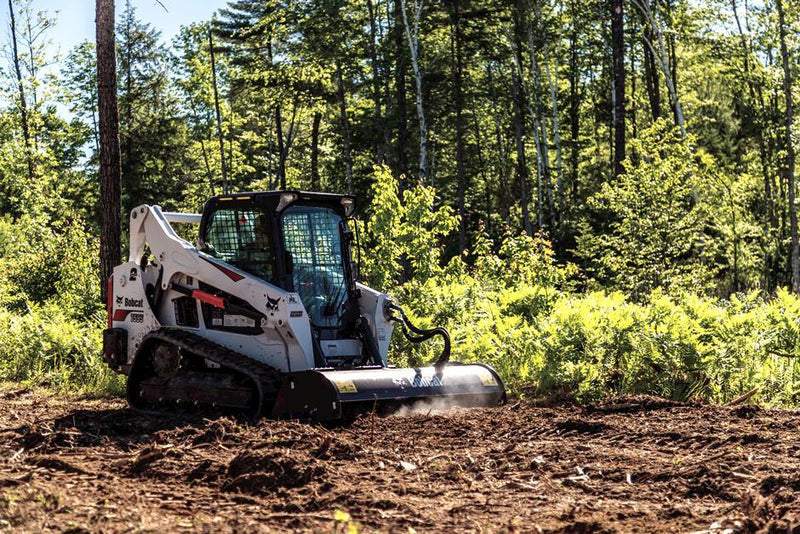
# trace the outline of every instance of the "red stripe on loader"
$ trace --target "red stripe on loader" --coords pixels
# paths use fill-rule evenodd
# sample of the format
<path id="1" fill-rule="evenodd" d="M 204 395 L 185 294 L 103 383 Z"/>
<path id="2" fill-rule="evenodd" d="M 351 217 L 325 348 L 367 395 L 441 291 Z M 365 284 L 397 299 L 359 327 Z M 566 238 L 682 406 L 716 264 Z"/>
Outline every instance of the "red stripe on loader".
<path id="1" fill-rule="evenodd" d="M 133 312 L 135 310 L 130 310 L 118 309 L 114 311 L 113 317 L 113 321 L 125 321 L 129 314 Z"/>
<path id="2" fill-rule="evenodd" d="M 235 282 L 242 280 L 245 277 L 223 266 L 209 260 L 201 257 L 201 258 L 222 272 L 232 280 Z"/>

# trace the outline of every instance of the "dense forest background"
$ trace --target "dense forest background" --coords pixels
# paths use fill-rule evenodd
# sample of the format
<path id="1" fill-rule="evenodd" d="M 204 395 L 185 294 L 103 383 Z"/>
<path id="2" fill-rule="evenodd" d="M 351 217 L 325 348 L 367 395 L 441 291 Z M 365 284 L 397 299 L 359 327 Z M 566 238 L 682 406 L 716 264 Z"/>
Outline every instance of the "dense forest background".
<path id="1" fill-rule="evenodd" d="M 798 291 L 800 278 L 795 191 L 794 104 L 800 7 L 792 0 L 237 0 L 221 4 L 215 19 L 186 27 L 168 44 L 128 2 L 116 25 L 123 212 L 145 201 L 170 209 L 199 211 L 207 197 L 221 192 L 285 188 L 357 193 L 364 227 L 365 275 L 370 283 L 404 297 L 421 321 L 444 322 L 455 332 L 463 359 L 490 360 L 522 387 L 533 382 L 540 391 L 562 388 L 594 395 L 621 390 L 725 399 L 760 383 L 776 402 L 795 403 L 800 393 Z M 96 346 L 92 321 L 97 318 L 98 144 L 96 53 L 90 41 L 57 58 L 48 33 L 57 22 L 56 14 L 37 11 L 32 0 L 9 0 L 11 20 L 0 78 L 0 254 L 3 270 L 0 299 L 17 338 L 42 321 L 76 325 L 75 338 L 36 349 L 73 362 Z M 35 353 L 19 354 L 7 377 L 28 376 Z M 87 355 L 87 367 L 103 366 Z"/>

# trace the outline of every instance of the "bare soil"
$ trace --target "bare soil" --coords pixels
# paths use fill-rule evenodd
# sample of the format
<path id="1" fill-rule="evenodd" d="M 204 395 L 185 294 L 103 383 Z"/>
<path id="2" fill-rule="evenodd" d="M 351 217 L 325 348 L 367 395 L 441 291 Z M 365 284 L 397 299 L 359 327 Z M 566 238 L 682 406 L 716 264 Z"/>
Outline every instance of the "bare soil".
<path id="1" fill-rule="evenodd" d="M 458 410 L 387 417 L 363 416 L 347 427 L 331 429 L 294 422 L 263 421 L 255 425 L 229 418 L 207 419 L 149 418 L 132 413 L 121 400 L 68 399 L 39 391 L 21 390 L 0 393 L 0 532 L 264 532 L 287 531 L 344 532 L 354 526 L 362 532 L 745 532 L 800 533 L 800 412 L 768 410 L 746 405 L 733 408 L 677 403 L 649 398 L 621 398 L 585 408 L 566 403 L 546 406 L 518 403 L 495 409 Z"/>

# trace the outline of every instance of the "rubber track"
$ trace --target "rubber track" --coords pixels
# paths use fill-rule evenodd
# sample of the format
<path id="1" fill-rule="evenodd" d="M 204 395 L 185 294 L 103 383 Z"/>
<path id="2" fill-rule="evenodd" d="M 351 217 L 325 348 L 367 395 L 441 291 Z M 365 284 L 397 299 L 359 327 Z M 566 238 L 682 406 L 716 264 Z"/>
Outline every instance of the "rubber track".
<path id="1" fill-rule="evenodd" d="M 144 354 L 150 354 L 150 351 L 142 352 L 155 341 L 170 343 L 183 351 L 219 364 L 223 368 L 230 369 L 251 379 L 256 384 L 258 401 L 255 411 L 247 415 L 254 420 L 270 414 L 265 412 L 271 409 L 282 380 L 282 374 L 273 368 L 183 329 L 166 327 L 153 331 L 144 337 L 133 363 L 126 389 L 128 403 L 135 410 L 150 414 L 161 414 L 173 412 L 154 410 L 142 405 L 142 400 L 135 394 L 139 392 L 138 381 L 146 377 L 137 377 L 139 359 Z"/>

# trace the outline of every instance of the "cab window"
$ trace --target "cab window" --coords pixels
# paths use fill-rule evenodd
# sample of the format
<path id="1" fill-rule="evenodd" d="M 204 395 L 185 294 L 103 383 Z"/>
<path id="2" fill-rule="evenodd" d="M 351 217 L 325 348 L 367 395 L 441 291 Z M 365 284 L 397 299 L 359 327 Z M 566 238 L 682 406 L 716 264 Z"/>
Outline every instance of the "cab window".
<path id="1" fill-rule="evenodd" d="M 205 252 L 248 273 L 267 281 L 273 281 L 274 256 L 268 218 L 261 209 L 242 209 L 225 207 L 217 209 L 211 216 L 207 225 L 204 237 Z"/>

